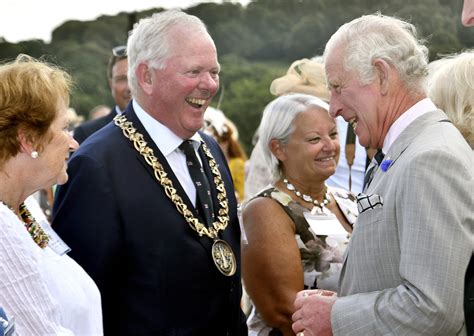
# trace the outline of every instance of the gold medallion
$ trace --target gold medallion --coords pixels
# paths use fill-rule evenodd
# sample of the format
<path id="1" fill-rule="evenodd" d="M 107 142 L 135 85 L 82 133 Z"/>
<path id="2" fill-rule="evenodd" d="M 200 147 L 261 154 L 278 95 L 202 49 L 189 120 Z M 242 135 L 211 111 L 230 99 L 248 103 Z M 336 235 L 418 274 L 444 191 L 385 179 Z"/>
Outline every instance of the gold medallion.
<path id="1" fill-rule="evenodd" d="M 234 254 L 230 245 L 226 242 L 224 240 L 216 239 L 213 244 L 212 249 L 212 257 L 216 266 L 220 272 L 226 276 L 231 276 L 235 274 L 236 270 L 236 260 Z"/>

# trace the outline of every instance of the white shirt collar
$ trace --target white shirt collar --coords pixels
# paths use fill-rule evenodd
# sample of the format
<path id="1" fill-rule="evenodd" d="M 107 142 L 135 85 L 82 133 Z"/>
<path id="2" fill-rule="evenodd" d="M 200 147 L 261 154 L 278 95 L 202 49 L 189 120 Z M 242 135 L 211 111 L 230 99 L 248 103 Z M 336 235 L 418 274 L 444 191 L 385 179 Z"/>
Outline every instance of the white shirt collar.
<path id="1" fill-rule="evenodd" d="M 115 107 L 115 111 L 117 115 L 121 115 L 123 112 L 119 107 L 117 104 Z"/>
<path id="2" fill-rule="evenodd" d="M 133 99 L 132 104 L 133 104 L 133 108 L 138 118 L 151 138 L 162 153 L 166 157 L 172 152 L 176 150 L 184 140 L 178 136 L 174 133 L 166 126 L 155 119 L 151 116 Z M 199 133 L 195 133 L 190 139 L 195 140 L 193 143 L 196 149 L 199 145 L 201 141 L 201 137 Z"/>
<path id="3" fill-rule="evenodd" d="M 402 132 L 416 119 L 422 115 L 428 112 L 432 111 L 437 110 L 437 108 L 429 97 L 421 100 L 414 105 L 405 112 L 399 116 L 399 118 L 393 123 L 385 137 L 382 150 L 386 155 L 391 146 Z"/>

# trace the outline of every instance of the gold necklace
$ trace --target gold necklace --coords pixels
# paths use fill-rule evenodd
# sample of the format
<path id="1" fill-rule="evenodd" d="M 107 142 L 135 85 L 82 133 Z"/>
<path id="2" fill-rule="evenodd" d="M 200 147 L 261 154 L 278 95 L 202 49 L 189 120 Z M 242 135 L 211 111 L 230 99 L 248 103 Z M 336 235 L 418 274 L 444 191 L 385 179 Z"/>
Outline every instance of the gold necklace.
<path id="1" fill-rule="evenodd" d="M 125 115 L 117 115 L 114 119 L 115 124 L 122 129 L 123 135 L 133 143 L 134 147 L 144 158 L 147 164 L 153 168 L 155 177 L 164 189 L 166 195 L 174 204 L 178 211 L 184 218 L 190 227 L 201 236 L 205 235 L 214 240 L 212 248 L 212 256 L 215 263 L 220 272 L 227 276 L 232 276 L 236 270 L 236 260 L 233 251 L 228 243 L 218 238 L 219 231 L 225 230 L 230 220 L 228 204 L 225 186 L 216 162 L 205 143 L 202 143 L 202 147 L 205 154 L 209 160 L 209 165 L 214 176 L 214 183 L 218 192 L 217 196 L 219 205 L 217 220 L 212 223 L 212 227 L 207 227 L 199 221 L 188 208 L 168 177 L 162 165 L 154 154 L 153 149 L 148 147 L 143 135 L 134 128 L 132 122 L 128 121 Z"/>

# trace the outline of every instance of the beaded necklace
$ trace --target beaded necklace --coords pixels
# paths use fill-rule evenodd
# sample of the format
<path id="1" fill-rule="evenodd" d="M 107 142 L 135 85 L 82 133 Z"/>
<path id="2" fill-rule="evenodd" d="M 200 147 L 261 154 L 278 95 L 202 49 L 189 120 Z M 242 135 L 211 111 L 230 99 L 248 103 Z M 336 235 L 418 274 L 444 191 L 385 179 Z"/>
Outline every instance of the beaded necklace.
<path id="1" fill-rule="evenodd" d="M 34 218 L 23 202 L 19 207 L 20 215 L 27 230 L 36 244 L 42 248 L 45 248 L 48 244 L 49 240 L 49 236 L 45 232 L 39 224 Z M 15 212 L 12 207 L 11 207 L 1 200 L 0 202 L 13 212 Z"/>
<path id="2" fill-rule="evenodd" d="M 293 191 L 295 195 L 306 202 L 312 202 L 314 206 L 318 208 L 317 212 L 319 212 L 324 213 L 325 211 L 326 205 L 330 203 L 329 193 L 326 186 L 326 192 L 323 201 L 319 202 L 317 199 L 313 199 L 312 196 L 304 194 L 297 190 L 296 187 L 285 178 L 285 179 L 282 180 L 286 187 L 289 191 Z"/>

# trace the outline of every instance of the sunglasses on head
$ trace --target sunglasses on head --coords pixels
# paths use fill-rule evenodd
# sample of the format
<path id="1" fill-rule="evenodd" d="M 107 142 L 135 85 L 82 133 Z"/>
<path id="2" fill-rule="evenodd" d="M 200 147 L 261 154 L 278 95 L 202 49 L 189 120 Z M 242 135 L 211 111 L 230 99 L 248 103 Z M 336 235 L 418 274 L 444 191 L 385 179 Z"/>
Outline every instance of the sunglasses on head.
<path id="1" fill-rule="evenodd" d="M 118 57 L 123 57 L 127 56 L 127 50 L 126 46 L 122 45 L 121 46 L 117 46 L 112 49 L 113 56 Z"/>

